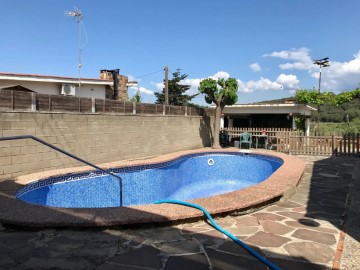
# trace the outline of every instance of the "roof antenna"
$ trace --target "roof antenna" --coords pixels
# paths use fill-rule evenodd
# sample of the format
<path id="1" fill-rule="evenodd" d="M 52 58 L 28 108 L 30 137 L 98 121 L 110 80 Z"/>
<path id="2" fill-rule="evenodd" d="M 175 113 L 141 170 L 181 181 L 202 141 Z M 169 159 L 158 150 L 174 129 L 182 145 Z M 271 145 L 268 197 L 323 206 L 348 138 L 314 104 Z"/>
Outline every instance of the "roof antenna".
<path id="1" fill-rule="evenodd" d="M 81 71 L 82 65 L 81 56 L 82 50 L 86 45 L 88 41 L 87 34 L 85 27 L 83 23 L 83 16 L 81 10 L 80 10 L 76 7 L 75 6 L 73 11 L 65 11 L 64 14 L 66 16 L 73 17 L 73 18 L 78 24 L 78 44 L 79 48 L 78 65 L 79 86 L 79 92 L 81 89 Z M 85 35 L 85 41 L 81 44 L 82 39 L 81 34 L 81 29 L 82 29 Z"/>

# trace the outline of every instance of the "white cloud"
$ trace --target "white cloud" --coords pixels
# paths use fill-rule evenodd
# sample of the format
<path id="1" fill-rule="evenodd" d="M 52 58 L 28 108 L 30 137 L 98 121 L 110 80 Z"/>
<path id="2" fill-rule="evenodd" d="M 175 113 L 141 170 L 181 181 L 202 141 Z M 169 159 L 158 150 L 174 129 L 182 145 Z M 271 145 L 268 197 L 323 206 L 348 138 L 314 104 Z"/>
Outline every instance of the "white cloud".
<path id="1" fill-rule="evenodd" d="M 146 89 L 147 88 L 141 87 L 130 87 L 128 88 L 136 92 L 139 91 L 144 94 L 149 95 L 154 95 L 154 91 Z"/>
<path id="2" fill-rule="evenodd" d="M 139 91 L 142 93 L 149 95 L 154 95 L 154 91 L 150 90 L 147 89 L 143 87 L 139 87 Z"/>
<path id="3" fill-rule="evenodd" d="M 346 90 L 352 90 L 359 87 L 360 81 L 360 50 L 358 53 L 354 55 L 354 59 L 347 62 L 340 62 L 330 61 L 330 66 L 322 69 L 321 88 L 325 91 L 334 91 L 336 92 Z M 319 77 L 319 67 L 315 65 L 317 72 L 311 72 L 311 77 L 318 79 Z"/>
<path id="4" fill-rule="evenodd" d="M 212 78 L 216 80 L 220 78 L 222 78 L 226 79 L 230 78 L 230 74 L 226 72 L 222 71 L 218 71 L 217 73 L 212 76 L 209 76 L 209 78 Z"/>
<path id="5" fill-rule="evenodd" d="M 360 86 L 360 51 L 358 51 L 351 60 L 344 62 L 330 61 L 330 66 L 322 69 L 321 89 L 325 91 L 332 91 L 337 92 L 345 90 L 351 90 Z M 310 50 L 307 48 L 299 48 L 297 49 L 286 50 L 263 55 L 265 57 L 272 57 L 286 60 L 290 60 L 289 62 L 280 64 L 279 68 L 283 70 L 293 69 L 296 70 L 307 70 L 310 76 L 318 80 L 319 78 L 319 66 L 313 63 L 310 54 Z M 295 88 L 295 86 L 299 86 L 299 82 L 297 78 L 285 77 L 281 74 L 276 81 L 284 84 L 284 87 Z M 315 82 L 314 86 L 318 87 L 317 82 Z M 286 78 L 287 81 L 282 81 Z"/>
<path id="6" fill-rule="evenodd" d="M 128 79 L 128 81 L 135 81 L 139 82 L 142 80 L 140 79 L 136 79 L 136 77 L 131 75 L 127 75 Z"/>
<path id="7" fill-rule="evenodd" d="M 246 83 L 247 87 L 251 89 L 258 90 L 277 90 L 282 89 L 282 85 L 276 82 L 270 80 L 266 78 L 261 77 L 260 80 L 256 81 L 250 81 Z"/>
<path id="8" fill-rule="evenodd" d="M 287 50 L 278 52 L 274 52 L 270 54 L 265 54 L 264 57 L 273 57 L 280 58 L 288 60 L 304 61 L 308 59 L 309 57 L 309 50 L 310 49 L 302 47 L 304 48 L 294 48 L 290 50 Z"/>
<path id="9" fill-rule="evenodd" d="M 193 79 L 187 78 L 185 79 L 180 81 L 179 84 L 184 85 L 190 85 L 190 89 L 185 93 L 189 95 L 194 95 L 194 94 L 198 93 L 198 88 L 200 84 L 201 80 L 202 79 Z"/>
<path id="10" fill-rule="evenodd" d="M 246 85 L 247 84 L 243 82 L 239 79 L 237 79 L 238 85 L 238 92 L 248 93 L 253 92 L 253 89 L 249 89 Z"/>
<path id="11" fill-rule="evenodd" d="M 247 82 L 244 82 L 240 80 L 236 80 L 238 81 L 239 88 L 238 91 L 241 92 L 245 93 L 249 93 L 257 91 L 281 91 L 286 90 L 291 92 L 295 90 L 299 87 L 299 81 L 295 75 L 292 75 L 280 74 L 275 81 L 271 81 L 271 80 L 266 78 L 260 77 L 260 79 L 255 81 L 252 80 Z"/>
<path id="12" fill-rule="evenodd" d="M 286 60 L 291 60 L 294 62 L 290 62 L 283 64 L 279 65 L 280 69 L 295 69 L 304 70 L 313 69 L 314 67 L 313 62 L 309 54 L 310 50 L 307 48 L 298 48 L 300 49 L 292 48 L 294 49 L 277 52 L 271 52 L 273 53 L 262 55 L 265 57 L 271 57 L 278 58 Z"/>
<path id="13" fill-rule="evenodd" d="M 246 93 L 250 93 L 256 91 L 281 91 L 285 90 L 290 91 L 296 90 L 299 86 L 299 81 L 296 75 L 291 75 L 281 74 L 273 81 L 267 78 L 262 77 L 258 80 L 251 80 L 247 82 L 244 82 L 237 78 L 238 86 L 238 92 Z M 192 95 L 198 93 L 198 88 L 202 79 L 194 78 L 186 78 L 179 83 L 185 85 L 190 85 L 191 88 L 188 90 L 187 94 Z M 230 78 L 230 74 L 224 71 L 220 71 L 212 76 L 207 77 L 210 78 L 215 79 L 220 78 Z M 159 88 L 159 89 L 163 90 L 163 83 L 151 83 Z"/>
<path id="14" fill-rule="evenodd" d="M 293 74 L 288 75 L 284 74 L 281 74 L 277 77 L 276 82 L 282 85 L 284 89 L 291 90 L 295 90 L 299 88 L 299 81 L 296 75 L 291 75 Z"/>
<path id="15" fill-rule="evenodd" d="M 250 65 L 250 67 L 254 72 L 258 72 L 261 71 L 261 68 L 259 64 L 258 63 L 254 63 Z"/>
<path id="16" fill-rule="evenodd" d="M 162 91 L 164 88 L 165 87 L 163 82 L 159 83 L 151 82 L 150 84 L 155 86 L 158 90 Z"/>
<path id="17" fill-rule="evenodd" d="M 238 91 L 247 93 L 257 91 L 277 90 L 281 90 L 283 89 L 283 85 L 275 81 L 272 81 L 266 78 L 260 77 L 260 79 L 256 81 L 251 80 L 245 83 L 239 80 L 238 79 L 239 87 Z"/>

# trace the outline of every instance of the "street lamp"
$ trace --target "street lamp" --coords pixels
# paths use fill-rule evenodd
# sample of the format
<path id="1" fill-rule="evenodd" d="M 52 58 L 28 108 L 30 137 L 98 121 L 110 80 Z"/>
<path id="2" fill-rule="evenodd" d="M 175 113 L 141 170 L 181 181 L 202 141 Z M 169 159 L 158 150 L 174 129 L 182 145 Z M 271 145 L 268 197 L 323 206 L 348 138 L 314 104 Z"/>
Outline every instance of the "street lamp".
<path id="1" fill-rule="evenodd" d="M 320 94 L 321 82 L 321 73 L 322 67 L 326 67 L 330 66 L 329 59 L 327 56 L 326 58 L 325 58 L 318 60 L 314 60 L 314 64 L 320 65 L 319 66 L 320 70 L 319 75 L 319 85 L 318 90 Z"/>
<path id="2" fill-rule="evenodd" d="M 319 96 L 320 94 L 321 90 L 321 75 L 322 67 L 326 67 L 330 66 L 329 59 L 328 57 L 325 58 L 317 60 L 314 60 L 314 64 L 320 65 L 319 66 L 320 70 L 319 75 L 319 85 L 318 90 Z M 319 133 L 320 123 L 320 106 L 318 103 L 317 123 L 317 127 Z"/>

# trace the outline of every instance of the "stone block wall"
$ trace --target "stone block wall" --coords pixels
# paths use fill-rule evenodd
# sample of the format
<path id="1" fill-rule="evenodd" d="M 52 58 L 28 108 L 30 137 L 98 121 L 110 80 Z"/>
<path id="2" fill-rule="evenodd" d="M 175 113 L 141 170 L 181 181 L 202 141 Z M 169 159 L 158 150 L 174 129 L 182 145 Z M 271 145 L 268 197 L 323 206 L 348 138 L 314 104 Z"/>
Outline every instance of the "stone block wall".
<path id="1" fill-rule="evenodd" d="M 211 134 L 212 118 L 207 117 L 163 116 L 110 115 L 102 114 L 40 113 L 36 112 L 0 112 L 0 137 L 24 135 L 32 135 L 41 139 L 92 163 L 99 164 L 114 161 L 145 158 L 177 151 L 200 148 L 211 145 Z M 12 141 L 0 141 L 0 179 L 12 179 L 20 175 L 41 171 L 78 166 L 83 166 L 83 164 L 31 139 L 24 139 Z"/>

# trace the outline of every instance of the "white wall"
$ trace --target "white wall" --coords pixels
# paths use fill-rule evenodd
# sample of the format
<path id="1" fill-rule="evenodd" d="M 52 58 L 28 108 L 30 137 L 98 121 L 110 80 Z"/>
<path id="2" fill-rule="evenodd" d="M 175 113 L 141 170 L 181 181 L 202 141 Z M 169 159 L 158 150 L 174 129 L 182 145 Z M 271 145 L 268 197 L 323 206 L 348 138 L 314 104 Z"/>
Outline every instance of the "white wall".
<path id="1" fill-rule="evenodd" d="M 60 87 L 58 83 L 38 82 L 17 81 L 15 80 L 0 80 L 0 87 L 8 86 L 13 85 L 20 85 L 38 93 L 45 94 L 58 95 L 60 92 Z"/>
<path id="2" fill-rule="evenodd" d="M 0 80 L 0 87 L 8 86 L 13 85 L 20 85 L 38 93 L 42 94 L 59 95 L 61 90 L 61 83 L 49 82 L 34 82 L 15 80 Z M 82 97 L 93 98 L 105 99 L 105 85 L 98 85 L 82 84 L 80 92 L 77 86 L 76 91 L 76 96 Z"/>
<path id="3" fill-rule="evenodd" d="M 105 86 L 99 85 L 90 85 L 85 84 L 81 85 L 81 88 L 80 91 L 78 85 L 76 88 L 76 96 L 83 97 L 92 98 L 105 99 Z"/>

